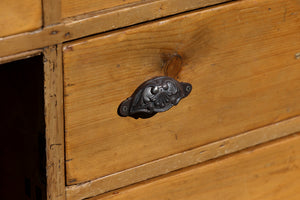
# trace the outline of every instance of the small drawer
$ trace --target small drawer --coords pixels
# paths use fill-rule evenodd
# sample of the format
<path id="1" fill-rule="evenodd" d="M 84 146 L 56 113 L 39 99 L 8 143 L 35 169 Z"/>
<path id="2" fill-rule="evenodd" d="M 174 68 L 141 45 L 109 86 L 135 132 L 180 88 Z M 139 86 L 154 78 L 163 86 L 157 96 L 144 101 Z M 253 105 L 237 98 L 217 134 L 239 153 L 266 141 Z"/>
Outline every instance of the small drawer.
<path id="1" fill-rule="evenodd" d="M 42 25 L 42 13 L 41 0 L 24 0 L 20 1 L 10 0 L 0 0 L 0 37 L 2 37 L 15 34 L 34 30 L 40 28 Z"/>
<path id="2" fill-rule="evenodd" d="M 298 0 L 266 0 L 260 1 L 244 0 L 188 13 L 76 41 L 65 44 L 63 53 L 64 67 L 66 175 L 67 185 L 81 183 L 114 173 L 199 146 L 296 116 L 300 114 L 300 61 L 296 56 L 300 49 L 300 5 Z M 176 106 L 165 112 L 148 119 L 136 119 L 118 116 L 117 109 L 120 103 L 129 96 L 143 82 L 153 77 L 164 75 L 162 65 L 175 54 L 180 55 L 182 59 L 182 69 L 177 78 L 180 81 L 192 83 L 193 89 L 191 94 Z"/>
<path id="3" fill-rule="evenodd" d="M 204 165 L 200 165 L 187 169 L 182 170 L 164 177 L 155 179 L 142 184 L 118 191 L 114 191 L 113 194 L 91 198 L 90 200 L 149 200 L 166 199 L 179 200 L 191 200 L 200 199 L 215 200 L 219 199 L 226 200 L 246 200 L 250 199 L 257 200 L 279 200 L 284 199 L 295 200 L 299 200 L 300 170 L 300 139 L 299 135 L 293 136 L 280 141 L 272 142 L 272 144 L 265 145 L 261 147 L 244 151 L 225 158 L 219 159 Z"/>

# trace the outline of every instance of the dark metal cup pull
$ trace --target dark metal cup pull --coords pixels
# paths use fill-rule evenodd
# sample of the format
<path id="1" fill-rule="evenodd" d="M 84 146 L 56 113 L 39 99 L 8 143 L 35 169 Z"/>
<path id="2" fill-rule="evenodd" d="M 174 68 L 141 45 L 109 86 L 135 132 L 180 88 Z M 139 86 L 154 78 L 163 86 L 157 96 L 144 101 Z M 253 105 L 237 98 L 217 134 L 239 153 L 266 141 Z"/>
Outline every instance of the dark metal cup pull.
<path id="1" fill-rule="evenodd" d="M 181 99 L 189 95 L 192 89 L 192 85 L 188 83 L 180 82 L 170 77 L 166 76 L 159 76 L 161 77 L 156 77 L 149 80 L 140 85 L 131 96 L 122 102 L 119 106 L 118 110 L 118 114 L 123 117 L 129 116 L 135 118 L 148 118 L 153 116 L 159 112 L 164 112 L 168 110 L 172 107 L 178 104 Z"/>

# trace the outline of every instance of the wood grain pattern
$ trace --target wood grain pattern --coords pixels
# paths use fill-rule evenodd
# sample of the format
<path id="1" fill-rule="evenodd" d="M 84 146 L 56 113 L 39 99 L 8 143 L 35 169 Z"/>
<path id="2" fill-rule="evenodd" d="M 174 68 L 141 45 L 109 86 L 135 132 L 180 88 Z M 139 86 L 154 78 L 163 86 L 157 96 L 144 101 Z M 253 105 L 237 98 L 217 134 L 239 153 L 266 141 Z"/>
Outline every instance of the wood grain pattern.
<path id="1" fill-rule="evenodd" d="M 89 14 L 82 16 L 85 18 L 80 18 L 76 20 L 68 20 L 56 25 L 49 26 L 37 31 L 1 38 L 0 39 L 0 57 L 6 56 L 34 49 L 41 48 L 86 36 L 106 31 L 147 21 L 190 10 L 204 7 L 228 1 L 229 0 L 184 0 L 186 1 L 178 0 L 158 0 L 160 1 L 147 2 L 132 6 L 112 11 L 104 11 L 93 15 Z M 158 9 L 162 7 L 163 9 Z"/>
<path id="2" fill-rule="evenodd" d="M 169 176 L 150 181 L 128 189 L 117 191 L 105 196 L 92 198 L 90 200 L 150 200 L 165 199 L 180 200 L 184 199 L 188 200 L 203 199 L 216 200 L 214 199 L 231 200 L 280 200 L 284 199 L 297 200 L 300 198 L 299 190 L 300 180 L 300 135 L 298 134 L 258 148 L 253 148 L 225 158 L 214 161 L 204 165 L 196 166 L 186 170 L 180 171 Z"/>
<path id="3" fill-rule="evenodd" d="M 294 56 L 300 45 L 299 32 L 300 28 L 299 17 L 300 5 L 298 0 L 259 1 L 245 0 L 201 11 L 182 15 L 156 22 L 110 33 L 70 43 L 64 46 L 66 152 L 66 171 L 68 185 L 87 181 L 120 171 L 176 153 L 193 148 L 298 115 L 300 111 L 299 99 L 300 95 L 300 63 Z M 183 68 L 178 80 L 193 83 L 193 92 L 175 108 L 146 120 L 137 120 L 129 118 L 120 118 L 116 111 L 120 102 L 131 94 L 139 84 L 152 77 L 163 74 L 161 68 L 165 57 L 177 53 L 183 58 Z"/>
<path id="4" fill-rule="evenodd" d="M 63 0 L 61 1 L 62 9 L 62 16 L 63 18 L 70 17 L 87 13 L 94 11 L 97 11 L 122 5 L 129 4 L 129 3 L 145 1 L 146 0 Z"/>
<path id="5" fill-rule="evenodd" d="M 64 156 L 64 139 L 63 106 L 63 88 L 62 81 L 63 83 L 62 70 L 62 45 L 60 44 L 58 45 L 45 48 L 44 53 L 44 64 L 45 84 L 44 88 L 45 100 L 45 112 L 46 134 L 46 155 L 47 161 L 46 165 L 47 177 L 47 200 L 65 200 L 65 179 Z"/>
<path id="6" fill-rule="evenodd" d="M 183 168 L 213 159 L 257 145 L 280 138 L 300 131 L 300 117 L 290 119 L 264 127 L 218 141 L 206 145 L 190 150 L 156 160 L 118 173 L 107 176 L 82 184 L 70 186 L 66 187 L 66 195 L 68 200 L 79 200 L 94 196 L 139 182 Z"/>
<path id="7" fill-rule="evenodd" d="M 23 32 L 30 31 L 40 28 L 42 25 L 42 15 L 41 0 L 24 0 L 20 1 L 14 0 L 1 0 L 0 3 L 0 37 L 6 36 Z"/>

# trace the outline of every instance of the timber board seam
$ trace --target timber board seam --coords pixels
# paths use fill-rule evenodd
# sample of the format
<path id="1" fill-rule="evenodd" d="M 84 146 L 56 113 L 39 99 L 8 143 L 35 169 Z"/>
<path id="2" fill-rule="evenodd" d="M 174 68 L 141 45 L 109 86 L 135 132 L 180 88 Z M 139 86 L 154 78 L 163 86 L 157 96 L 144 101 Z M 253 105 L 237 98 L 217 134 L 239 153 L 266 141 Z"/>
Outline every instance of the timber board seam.
<path id="1" fill-rule="evenodd" d="M 256 129 L 252 130 L 208 144 L 196 148 L 172 155 L 153 161 L 119 172 L 80 184 L 70 186 L 66 186 L 66 196 L 68 200 L 76 200 L 83 199 L 99 195 L 104 193 L 140 182 L 178 170 L 187 167 L 198 164 L 233 153 L 252 147 L 297 133 L 300 131 L 300 116 L 295 116 L 295 117 Z"/>
<path id="2" fill-rule="evenodd" d="M 151 22 L 162 19 L 172 17 L 175 15 L 191 12 L 198 11 L 223 4 L 231 4 L 229 3 L 240 0 L 212 0 L 207 3 L 200 1 L 189 0 L 184 2 L 186 6 L 176 7 L 176 5 L 178 0 L 160 0 L 158 1 L 152 1 L 141 4 L 132 7 L 119 9 L 114 12 L 106 12 L 97 13 L 97 16 L 85 14 L 88 17 L 74 21 L 64 20 L 57 24 L 44 24 L 44 27 L 30 32 L 24 32 L 19 34 L 0 37 L 0 57 L 7 56 L 35 49 L 43 48 L 54 45 L 94 35 L 103 33 L 144 23 Z M 168 5 L 170 8 L 157 13 L 153 12 L 152 11 L 150 16 L 148 10 L 156 11 L 163 5 Z M 141 13 L 146 13 L 143 15 L 139 14 Z M 138 13 L 140 17 L 136 17 Z M 125 21 L 119 19 L 127 19 Z M 52 23 L 55 23 L 54 18 Z M 11 47 L 9 48 L 3 48 L 5 47 Z"/>
<path id="3" fill-rule="evenodd" d="M 99 10 L 92 11 L 88 12 L 73 16 L 64 17 L 61 19 L 65 22 L 68 22 L 80 20 L 84 20 L 88 18 L 97 16 L 98 15 L 105 14 L 111 12 L 116 12 L 121 9 L 127 9 L 132 7 L 139 6 L 145 4 L 152 3 L 156 1 L 161 1 L 159 0 L 145 0 L 143 1 L 133 2 L 125 4 L 117 5 L 119 6 L 110 7 Z"/>
<path id="4" fill-rule="evenodd" d="M 78 21 L 85 20 L 89 18 L 96 17 L 100 15 L 108 14 L 114 12 L 118 12 L 118 11 L 123 9 L 127 9 L 127 10 L 133 7 L 137 9 L 140 7 L 147 6 L 147 4 L 157 3 L 161 3 L 163 1 L 161 0 L 143 0 L 145 1 L 131 2 L 133 3 L 124 4 L 100 10 L 93 11 L 77 15 L 63 18 L 61 22 L 68 23 L 69 23 L 73 21 Z M 210 1 L 214 1 L 217 3 L 209 4 L 208 2 L 207 6 L 203 5 L 203 6 L 192 9 L 187 9 L 184 11 L 179 12 L 169 15 L 164 16 L 159 18 L 156 18 L 153 20 L 166 18 L 171 17 L 178 14 L 183 14 L 188 12 L 192 12 L 199 9 L 203 9 L 228 3 L 235 1 L 242 1 L 240 0 L 212 0 Z"/>
<path id="5" fill-rule="evenodd" d="M 217 163 L 221 163 L 226 162 L 226 160 L 233 158 L 242 154 L 250 154 L 257 153 L 257 150 L 261 152 L 267 150 L 271 148 L 274 148 L 274 146 L 280 145 L 284 143 L 290 142 L 290 141 L 299 139 L 300 135 L 300 132 L 298 132 L 293 134 L 289 135 L 264 143 L 235 152 L 231 154 L 226 155 L 213 159 L 206 161 L 206 162 L 194 165 L 181 169 L 176 170 L 164 175 L 156 177 L 149 179 L 123 187 L 106 193 L 83 199 L 84 200 L 94 200 L 107 199 L 107 197 L 111 197 L 113 200 L 115 195 L 122 195 L 121 193 L 126 192 L 124 191 L 132 193 L 131 192 L 131 190 L 137 188 L 146 186 L 146 188 L 148 184 L 155 183 L 159 182 L 159 181 L 164 179 L 168 179 L 172 177 L 180 175 L 193 170 L 213 165 Z M 281 167 L 281 170 L 277 170 L 274 174 L 283 171 Z M 291 170 L 296 169 L 298 168 L 296 167 L 291 167 Z"/>

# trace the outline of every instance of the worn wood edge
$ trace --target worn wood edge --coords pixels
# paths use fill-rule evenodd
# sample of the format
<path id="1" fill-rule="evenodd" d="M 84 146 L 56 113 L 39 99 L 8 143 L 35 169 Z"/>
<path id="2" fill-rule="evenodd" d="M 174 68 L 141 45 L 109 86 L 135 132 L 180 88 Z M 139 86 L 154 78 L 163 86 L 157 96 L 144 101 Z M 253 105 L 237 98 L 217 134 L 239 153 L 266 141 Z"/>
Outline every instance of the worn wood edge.
<path id="1" fill-rule="evenodd" d="M 43 26 L 48 26 L 54 24 L 60 23 L 61 19 L 61 0 L 42 0 L 43 12 Z"/>
<path id="2" fill-rule="evenodd" d="M 176 7 L 176 12 L 173 14 L 182 12 L 187 11 L 187 9 L 180 7 L 184 6 L 191 10 L 199 8 L 197 7 L 201 8 L 212 5 L 213 5 L 236 0 L 207 0 L 203 1 L 199 0 L 191 1 L 188 0 L 184 2 L 179 0 L 142 0 L 144 1 L 140 1 L 128 3 L 101 10 L 95 11 L 90 12 L 75 16 L 68 17 L 64 18 L 64 21 L 74 21 L 83 20 L 87 18 L 93 17 L 97 17 L 98 15 L 111 13 L 126 9 L 129 10 L 133 8 L 139 10 L 144 9 L 145 6 L 149 8 L 146 9 L 157 8 L 157 10 L 151 10 L 151 12 L 159 10 L 161 12 L 168 12 Z M 157 5 L 158 2 L 160 5 L 160 7 L 152 7 L 153 5 Z M 168 10 L 163 9 L 166 8 L 163 6 L 167 6 Z"/>
<path id="3" fill-rule="evenodd" d="M 95 16 L 101 14 L 110 12 L 114 12 L 120 9 L 132 7 L 143 4 L 153 1 L 162 1 L 160 0 L 144 0 L 140 2 L 135 2 L 127 3 L 115 6 L 102 9 L 93 11 L 87 12 L 77 15 L 70 16 L 64 17 L 63 18 L 63 20 L 68 21 L 73 21 L 80 20 L 86 18 Z M 63 14 L 61 15 L 63 16 Z"/>
<path id="4" fill-rule="evenodd" d="M 32 32 L 28 32 L 16 35 L 4 37 L 0 38 L 0 57 L 6 56 L 29 50 L 45 47 L 91 35 L 121 28 L 164 17 L 188 11 L 202 8 L 227 2 L 232 0 L 211 0 L 207 1 L 199 0 L 188 0 L 184 1 L 178 0 L 160 0 L 142 3 L 129 7 L 123 7 L 120 9 L 113 12 L 108 12 L 108 11 L 97 13 L 96 15 L 86 14 L 84 18 L 73 21 L 71 20 L 67 20 L 61 23 L 43 28 Z M 50 23 L 50 20 L 44 24 Z M 167 9 L 161 9 L 163 8 L 169 8 Z M 160 11 L 158 12 L 152 12 L 154 11 Z"/>
<path id="5" fill-rule="evenodd" d="M 37 50 L 33 50 L 20 53 L 4 57 L 0 58 L 0 64 L 2 64 L 14 61 L 28 58 L 36 56 L 41 54 L 44 51 L 41 49 L 35 49 Z"/>
<path id="6" fill-rule="evenodd" d="M 228 159 L 235 158 L 240 155 L 243 154 L 251 153 L 251 154 L 258 151 L 264 151 L 274 147 L 282 144 L 285 143 L 285 144 L 294 140 L 297 140 L 298 137 L 300 137 L 300 132 L 298 132 L 273 140 L 269 142 L 263 143 L 244 149 L 240 151 L 234 152 L 232 154 L 224 155 L 224 156 L 209 160 L 209 161 L 190 166 L 185 168 L 174 171 L 170 173 L 159 176 L 143 181 L 134 184 L 115 190 L 102 194 L 92 197 L 88 198 L 88 200 L 92 200 L 109 199 L 109 197 L 115 198 L 113 196 L 113 195 L 120 194 L 123 192 L 129 192 L 138 188 L 139 187 L 147 186 L 148 184 L 155 183 L 163 179 L 167 179 L 173 177 L 171 176 L 176 176 L 182 174 L 200 167 L 205 167 L 218 162 L 222 162 L 227 160 Z"/>
<path id="7" fill-rule="evenodd" d="M 49 47 L 44 49 L 44 88 L 45 108 L 46 140 L 46 156 L 47 160 L 46 162 L 47 184 L 47 199 L 50 200 L 54 199 L 57 200 L 65 200 L 65 180 L 64 157 L 64 137 L 63 94 L 63 80 L 62 57 L 62 45 L 60 44 L 58 45 Z"/>
<path id="8" fill-rule="evenodd" d="M 197 164 L 242 150 L 251 147 L 296 133 L 300 131 L 300 116 L 298 116 L 293 118 L 270 125 L 256 129 L 231 137 L 215 142 L 193 149 L 180 153 L 176 154 L 160 159 L 123 171 L 78 185 L 68 186 L 66 188 L 66 196 L 68 200 L 74 200 L 87 198 L 102 194 L 106 192 L 120 188 L 158 176 L 163 175 L 176 170 Z"/>

